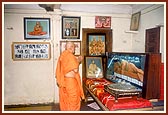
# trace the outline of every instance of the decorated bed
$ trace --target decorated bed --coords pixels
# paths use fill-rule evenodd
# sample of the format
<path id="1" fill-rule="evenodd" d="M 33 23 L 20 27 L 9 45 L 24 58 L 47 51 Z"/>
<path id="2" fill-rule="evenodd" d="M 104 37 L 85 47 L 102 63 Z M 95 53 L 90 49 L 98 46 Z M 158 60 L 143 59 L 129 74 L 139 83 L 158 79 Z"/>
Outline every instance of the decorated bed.
<path id="1" fill-rule="evenodd" d="M 140 97 L 139 96 L 138 100 L 136 96 L 130 96 L 130 95 L 118 97 L 117 101 L 116 103 L 116 98 L 112 94 L 105 90 L 105 87 L 112 84 L 112 83 L 103 78 L 97 79 L 92 79 L 88 78 L 90 79 L 85 79 L 84 82 L 85 83 L 84 86 L 86 95 L 91 95 L 92 97 L 97 103 L 101 108 L 103 110 L 108 111 L 121 110 L 130 109 L 134 109 L 134 110 L 138 108 L 151 108 L 152 106 L 151 102 L 147 100 Z"/>

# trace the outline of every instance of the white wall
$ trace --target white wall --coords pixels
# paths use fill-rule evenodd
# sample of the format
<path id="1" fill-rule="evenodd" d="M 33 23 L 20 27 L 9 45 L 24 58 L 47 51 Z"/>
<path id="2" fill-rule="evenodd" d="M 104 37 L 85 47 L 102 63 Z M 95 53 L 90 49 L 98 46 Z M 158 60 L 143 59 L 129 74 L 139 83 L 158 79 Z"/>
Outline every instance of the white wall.
<path id="1" fill-rule="evenodd" d="M 113 51 L 123 51 L 130 52 L 134 51 L 139 52 L 144 51 L 144 33 L 141 31 L 135 35 L 131 33 L 126 33 L 125 31 L 129 30 L 130 26 L 130 15 L 122 14 L 106 14 L 96 13 L 98 14 L 92 13 L 70 12 L 64 11 L 62 12 L 58 10 L 54 12 L 48 13 L 42 10 L 34 10 L 12 9 L 6 9 L 4 15 L 4 43 L 3 47 L 4 53 L 4 89 L 3 87 L 4 93 L 4 105 L 19 104 L 28 104 L 45 103 L 58 102 L 59 98 L 58 97 L 58 89 L 55 83 L 55 70 L 58 57 L 60 53 L 59 42 L 61 39 L 61 15 L 76 16 L 81 16 L 81 32 L 80 39 L 82 42 L 82 28 L 93 28 L 95 27 L 94 23 L 95 19 L 94 17 L 97 15 L 103 16 L 104 15 L 112 17 L 112 24 L 111 22 L 113 33 Z M 13 61 L 11 56 L 11 46 L 12 42 L 31 42 L 33 41 L 25 41 L 24 38 L 23 17 L 40 17 L 51 18 L 51 39 L 47 41 L 47 42 L 51 42 L 51 59 L 44 61 Z M 150 22 L 149 18 L 147 18 L 147 13 L 146 16 L 142 14 L 141 27 L 140 31 L 146 28 L 151 27 L 150 25 L 143 27 L 144 23 Z M 155 21 L 152 25 L 162 22 L 162 18 Z M 156 12 L 157 10 L 148 16 L 158 15 L 157 13 L 160 13 L 160 9 L 159 12 Z M 80 73 L 81 75 L 82 69 L 80 65 Z M 12 30 L 6 29 L 12 27 Z M 46 42 L 46 41 L 37 41 L 38 42 Z M 32 42 L 36 42 L 35 40 Z"/>
<path id="2" fill-rule="evenodd" d="M 139 27 L 138 34 L 133 34 L 132 39 L 132 45 L 133 43 L 132 50 L 134 52 L 145 52 L 145 33 L 146 29 L 155 28 L 157 24 L 165 25 L 164 18 L 165 20 L 164 13 L 164 6 L 162 5 L 156 5 L 152 7 L 149 7 L 141 11 L 140 25 Z M 160 51 L 162 54 L 162 62 L 164 62 L 164 43 L 166 38 L 165 38 L 164 34 L 164 30 L 165 26 L 163 27 L 161 27 L 160 36 Z"/>
<path id="3" fill-rule="evenodd" d="M 12 42 L 30 42 L 24 40 L 23 17 L 31 17 L 29 16 L 36 17 L 50 17 L 49 15 L 43 14 L 44 15 L 38 14 L 28 14 L 16 13 L 16 12 L 12 14 L 10 13 L 5 13 L 4 20 L 4 33 L 4 64 L 4 100 L 5 104 L 24 104 L 35 103 L 39 103 L 43 102 L 44 103 L 49 102 L 53 102 L 55 93 L 54 90 L 54 77 L 53 66 L 54 68 L 53 60 L 39 61 L 13 61 L 12 58 L 12 51 L 11 46 Z M 53 48 L 51 48 L 51 52 L 53 52 Z M 53 53 L 51 53 L 51 57 L 53 57 Z M 6 29 L 9 28 L 11 27 L 14 29 Z M 50 40 L 51 44 L 51 45 L 53 44 Z M 37 41 L 40 42 L 44 42 L 42 41 Z M 35 41 L 33 40 L 33 42 L 37 42 Z"/>

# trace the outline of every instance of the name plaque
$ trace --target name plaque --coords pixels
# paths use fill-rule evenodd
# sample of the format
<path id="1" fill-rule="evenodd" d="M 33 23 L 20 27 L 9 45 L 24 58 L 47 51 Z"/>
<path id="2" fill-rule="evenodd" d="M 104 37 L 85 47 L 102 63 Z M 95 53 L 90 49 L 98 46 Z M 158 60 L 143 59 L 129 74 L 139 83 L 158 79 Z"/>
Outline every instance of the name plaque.
<path id="1" fill-rule="evenodd" d="M 13 42 L 12 45 L 12 59 L 16 61 L 17 60 L 49 60 L 51 57 L 51 52 L 50 54 L 51 50 L 50 52 L 51 48 L 51 46 L 49 42 Z"/>

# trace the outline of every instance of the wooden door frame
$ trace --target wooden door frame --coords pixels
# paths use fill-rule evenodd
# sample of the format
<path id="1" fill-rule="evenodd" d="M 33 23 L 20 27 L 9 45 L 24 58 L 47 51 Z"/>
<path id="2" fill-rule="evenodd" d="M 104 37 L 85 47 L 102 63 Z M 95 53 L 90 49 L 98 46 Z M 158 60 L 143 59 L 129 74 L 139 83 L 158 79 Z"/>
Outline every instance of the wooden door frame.
<path id="1" fill-rule="evenodd" d="M 83 28 L 82 31 L 82 48 L 81 52 L 83 53 L 81 53 L 83 57 L 86 56 L 87 56 L 87 38 L 88 34 L 105 34 L 106 38 L 106 43 L 107 47 L 106 48 L 106 52 L 112 52 L 112 29 L 97 29 L 87 28 Z M 85 77 L 86 77 L 85 63 L 83 62 L 86 60 L 83 60 L 82 63 L 82 76 Z"/>

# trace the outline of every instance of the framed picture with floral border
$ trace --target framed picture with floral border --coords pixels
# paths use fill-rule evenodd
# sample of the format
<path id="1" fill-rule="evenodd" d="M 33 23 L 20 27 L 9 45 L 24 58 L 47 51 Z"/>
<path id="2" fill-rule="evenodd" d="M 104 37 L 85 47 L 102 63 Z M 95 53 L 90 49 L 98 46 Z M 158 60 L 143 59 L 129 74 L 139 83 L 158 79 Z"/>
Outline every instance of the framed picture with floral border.
<path id="1" fill-rule="evenodd" d="M 85 60 L 86 70 L 86 77 L 89 78 L 102 78 L 103 76 L 103 68 L 102 61 L 102 57 L 92 56 L 85 56 Z"/>
<path id="2" fill-rule="evenodd" d="M 44 39 L 50 39 L 50 18 L 30 18 L 24 17 L 24 38 L 25 40 L 29 40 L 29 39 L 31 40 L 36 39 L 34 40 L 41 39 L 39 40 Z"/>
<path id="3" fill-rule="evenodd" d="M 77 56 L 81 55 L 81 41 L 72 41 L 75 45 L 75 54 L 73 55 Z M 65 50 L 66 44 L 68 41 L 60 41 L 60 53 L 61 53 Z"/>
<path id="4" fill-rule="evenodd" d="M 66 16 L 62 16 L 62 39 L 80 39 L 80 22 L 81 18 L 79 17 L 74 17 Z"/>

